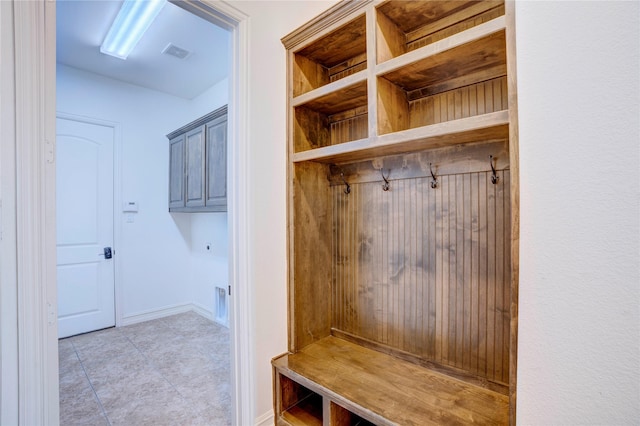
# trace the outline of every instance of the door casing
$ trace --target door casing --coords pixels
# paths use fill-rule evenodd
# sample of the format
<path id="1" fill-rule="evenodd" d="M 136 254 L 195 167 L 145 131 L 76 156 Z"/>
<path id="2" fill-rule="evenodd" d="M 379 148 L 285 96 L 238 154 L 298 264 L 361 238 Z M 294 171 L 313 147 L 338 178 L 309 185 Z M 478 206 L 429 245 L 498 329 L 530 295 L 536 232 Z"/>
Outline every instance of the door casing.
<path id="1" fill-rule="evenodd" d="M 1 2 L 0 19 L 3 24 L 1 55 L 2 84 L 8 88 L 0 100 L 1 116 L 13 119 L 1 121 L 8 126 L 2 133 L 10 138 L 3 141 L 3 154 L 15 146 L 16 154 L 8 164 L 11 170 L 3 169 L 20 187 L 21 192 L 12 191 L 2 208 L 14 212 L 19 221 L 15 236 L 7 244 L 15 242 L 14 247 L 1 257 L 17 271 L 7 286 L 20 284 L 18 293 L 2 292 L 9 296 L 8 305 L 16 304 L 17 310 L 2 312 L 2 339 L 17 334 L 17 342 L 2 347 L 3 361 L 16 360 L 6 367 L 17 372 L 17 398 L 7 398 L 2 394 L 2 419 L 19 419 L 20 424 L 59 424 L 59 408 L 56 305 L 55 226 L 55 127 L 56 107 L 55 2 L 14 2 Z M 233 401 L 232 420 L 234 424 L 254 424 L 254 398 L 252 330 L 253 315 L 249 278 L 253 273 L 249 258 L 249 182 L 247 121 L 249 111 L 247 102 L 249 77 L 248 56 L 249 23 L 248 16 L 227 3 L 209 0 L 197 1 L 186 0 L 178 3 L 181 7 L 222 24 L 232 32 L 232 52 L 229 105 L 229 138 L 234 141 L 228 152 L 229 190 L 230 282 L 234 290 L 231 298 L 232 396 Z"/>

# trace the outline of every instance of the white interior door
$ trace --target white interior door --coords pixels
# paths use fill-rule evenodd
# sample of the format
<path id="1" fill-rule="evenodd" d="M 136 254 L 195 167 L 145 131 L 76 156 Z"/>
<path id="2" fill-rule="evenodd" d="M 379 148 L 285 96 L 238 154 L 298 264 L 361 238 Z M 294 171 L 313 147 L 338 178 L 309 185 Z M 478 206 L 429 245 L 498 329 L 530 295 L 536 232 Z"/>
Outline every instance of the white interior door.
<path id="1" fill-rule="evenodd" d="M 57 213 L 57 270 L 59 337 L 65 337 L 109 327 L 115 325 L 114 286 L 114 261 L 105 255 L 105 247 L 113 248 L 114 200 L 113 162 L 114 158 L 114 131 L 113 127 L 66 118 L 57 117 L 56 209 Z"/>

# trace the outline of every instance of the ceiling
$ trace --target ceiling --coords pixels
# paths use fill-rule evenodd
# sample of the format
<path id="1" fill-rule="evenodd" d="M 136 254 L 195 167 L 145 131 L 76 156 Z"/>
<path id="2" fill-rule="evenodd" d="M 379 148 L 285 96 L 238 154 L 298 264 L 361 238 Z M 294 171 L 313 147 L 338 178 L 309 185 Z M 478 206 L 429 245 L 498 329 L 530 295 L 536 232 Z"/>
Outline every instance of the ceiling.
<path id="1" fill-rule="evenodd" d="M 228 76 L 230 34 L 229 32 L 171 3 L 167 3 L 131 54 L 124 60 L 100 53 L 100 45 L 121 6 L 122 0 L 103 1 L 99 0 L 58 0 L 57 5 L 57 62 L 66 65 L 129 83 L 188 99 L 192 99 Z M 161 53 L 169 43 L 191 52 L 184 60 Z"/>

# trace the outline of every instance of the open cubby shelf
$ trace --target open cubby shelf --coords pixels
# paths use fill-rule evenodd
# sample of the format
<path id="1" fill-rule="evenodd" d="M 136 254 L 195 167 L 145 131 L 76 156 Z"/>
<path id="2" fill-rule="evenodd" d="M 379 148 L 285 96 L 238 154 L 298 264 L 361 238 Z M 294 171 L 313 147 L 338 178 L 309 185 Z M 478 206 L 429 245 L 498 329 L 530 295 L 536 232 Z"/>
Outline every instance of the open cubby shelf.
<path id="1" fill-rule="evenodd" d="M 368 70 L 361 70 L 341 80 L 331 82 L 292 98 L 291 104 L 294 109 L 294 154 L 305 153 L 300 157 L 306 160 L 316 158 L 322 161 L 332 161 L 343 152 L 347 159 L 399 153 L 407 149 L 403 142 L 395 148 L 388 146 L 394 140 L 407 141 L 403 131 L 425 127 L 409 137 L 423 142 L 419 149 L 442 146 L 448 143 L 469 143 L 469 122 L 460 121 L 458 126 L 433 126 L 442 123 L 477 116 L 483 117 L 477 121 L 479 133 L 470 137 L 480 140 L 484 138 L 495 139 L 505 132 L 500 127 L 508 121 L 495 122 L 495 116 L 490 113 L 508 110 L 508 90 L 506 76 L 505 17 L 498 17 L 407 54 L 395 58 L 375 68 L 375 76 L 368 77 Z M 375 107 L 375 128 L 371 130 L 370 110 Z M 367 84 L 368 78 L 375 82 L 375 93 Z M 387 139 L 377 137 L 393 133 L 401 134 Z M 365 150 L 359 155 L 352 155 L 354 150 Z M 379 146 L 383 149 L 377 154 L 374 148 Z M 486 132 L 487 127 L 495 128 L 493 132 Z M 408 149 L 417 149 L 413 143 Z M 461 135 L 455 135 L 457 127 Z"/>
<path id="2" fill-rule="evenodd" d="M 377 9 L 377 64 L 388 60 L 454 35 L 504 15 L 504 1 L 411 1 L 402 0 L 386 2 Z"/>
<path id="3" fill-rule="evenodd" d="M 367 64 L 366 45 L 366 32 L 365 17 L 363 14 L 298 51 L 294 53 L 293 68 L 293 96 L 295 97 L 346 77 L 366 68 Z M 335 46 L 341 46 L 337 50 Z"/>
<path id="4" fill-rule="evenodd" d="M 289 352 L 273 359 L 275 424 L 345 425 L 438 424 L 515 424 L 519 189 L 513 4 L 502 1 L 430 0 L 344 1 L 282 39 L 288 53 L 288 316 Z"/>
<path id="5" fill-rule="evenodd" d="M 366 81 L 360 81 L 353 85 L 344 87 L 337 91 L 329 93 L 323 96 L 317 97 L 295 107 L 294 148 L 296 152 L 305 151 L 327 146 L 336 145 L 351 141 L 368 137 L 367 88 Z"/>

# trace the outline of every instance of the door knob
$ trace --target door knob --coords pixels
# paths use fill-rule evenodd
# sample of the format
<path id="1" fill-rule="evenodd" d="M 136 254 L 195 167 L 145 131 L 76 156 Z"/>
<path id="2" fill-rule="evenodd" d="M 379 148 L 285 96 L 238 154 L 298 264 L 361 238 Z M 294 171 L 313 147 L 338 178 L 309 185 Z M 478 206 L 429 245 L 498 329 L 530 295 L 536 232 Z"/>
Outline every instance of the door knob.
<path id="1" fill-rule="evenodd" d="M 99 255 L 100 256 L 104 256 L 106 260 L 107 259 L 111 259 L 112 257 L 112 251 L 111 247 L 105 247 L 102 254 L 101 252 Z"/>

